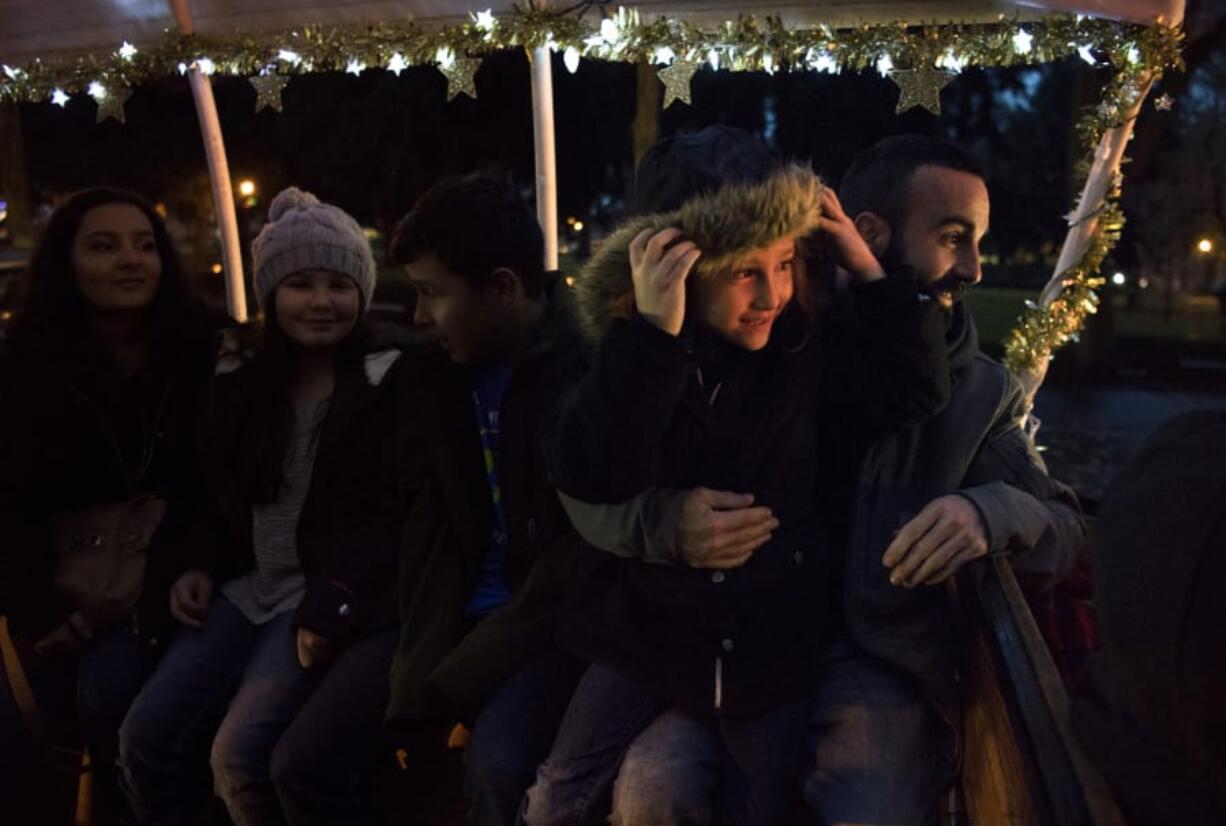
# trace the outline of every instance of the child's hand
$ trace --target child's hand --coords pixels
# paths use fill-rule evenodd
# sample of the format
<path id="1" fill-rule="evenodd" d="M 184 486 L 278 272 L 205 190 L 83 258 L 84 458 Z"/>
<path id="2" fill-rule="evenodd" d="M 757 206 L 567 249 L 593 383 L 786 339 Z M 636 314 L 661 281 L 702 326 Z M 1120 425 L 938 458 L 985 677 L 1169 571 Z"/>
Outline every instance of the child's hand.
<path id="1" fill-rule="evenodd" d="M 821 204 L 823 217 L 821 228 L 833 250 L 836 263 L 851 274 L 857 280 L 864 282 L 876 281 L 885 278 L 885 273 L 878 260 L 856 228 L 853 222 L 845 213 L 833 189 L 825 187 L 822 194 Z"/>
<path id="2" fill-rule="evenodd" d="M 296 639 L 298 660 L 303 670 L 327 663 L 331 658 L 332 652 L 328 640 L 324 637 L 301 626 L 297 631 Z"/>
<path id="3" fill-rule="evenodd" d="M 685 317 L 685 282 L 690 271 L 702 252 L 692 241 L 683 240 L 668 246 L 682 235 L 677 228 L 668 228 L 658 232 L 649 228 L 638 234 L 629 244 L 629 252 L 637 311 L 656 327 L 674 336 L 679 335 Z"/>
<path id="4" fill-rule="evenodd" d="M 198 569 L 192 569 L 182 574 L 171 587 L 169 598 L 171 615 L 183 625 L 197 630 L 202 628 L 211 601 L 213 590 L 213 581 L 207 573 Z"/>

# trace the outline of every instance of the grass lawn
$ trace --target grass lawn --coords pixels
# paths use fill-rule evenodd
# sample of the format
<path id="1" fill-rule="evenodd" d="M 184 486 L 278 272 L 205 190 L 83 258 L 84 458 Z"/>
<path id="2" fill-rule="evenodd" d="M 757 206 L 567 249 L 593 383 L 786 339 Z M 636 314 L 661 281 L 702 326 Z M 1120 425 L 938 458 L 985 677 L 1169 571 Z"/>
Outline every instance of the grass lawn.
<path id="1" fill-rule="evenodd" d="M 1217 342 L 1226 345 L 1217 301 L 1210 296 L 1179 296 L 1170 322 L 1164 320 L 1159 295 L 1143 302 L 1143 306 L 1130 310 L 1126 309 L 1126 295 L 1112 290 L 1104 299 L 1113 301 L 1114 322 L 1117 335 L 1122 338 L 1161 339 L 1204 344 Z M 973 313 L 982 341 L 999 345 L 1025 308 L 1025 300 L 1037 300 L 1038 291 L 1022 289 L 977 286 L 967 290 L 964 301 Z"/>

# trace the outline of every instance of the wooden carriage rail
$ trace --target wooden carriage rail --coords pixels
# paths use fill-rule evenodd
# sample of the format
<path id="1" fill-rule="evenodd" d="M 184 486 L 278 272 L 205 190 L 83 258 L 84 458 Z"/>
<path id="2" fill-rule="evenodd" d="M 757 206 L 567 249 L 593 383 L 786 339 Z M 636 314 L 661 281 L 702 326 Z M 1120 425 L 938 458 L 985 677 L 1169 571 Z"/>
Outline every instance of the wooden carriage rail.
<path id="1" fill-rule="evenodd" d="M 1068 696 L 1057 668 L 1007 561 L 998 557 L 981 566 L 976 576 L 963 582 L 960 595 L 965 622 L 967 656 L 963 788 L 972 825 L 1021 824 L 1039 826 L 1125 826 L 1126 822 L 1104 778 L 1090 763 L 1071 729 Z"/>

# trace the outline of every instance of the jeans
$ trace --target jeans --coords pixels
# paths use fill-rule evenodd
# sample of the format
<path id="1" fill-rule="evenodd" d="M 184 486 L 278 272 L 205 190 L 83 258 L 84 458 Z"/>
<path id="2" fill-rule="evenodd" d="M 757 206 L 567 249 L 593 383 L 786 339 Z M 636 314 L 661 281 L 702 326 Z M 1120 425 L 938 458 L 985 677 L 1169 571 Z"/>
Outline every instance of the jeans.
<path id="1" fill-rule="evenodd" d="M 583 663 L 560 649 L 552 648 L 525 664 L 493 694 L 480 711 L 464 754 L 466 795 L 469 803 L 468 820 L 479 826 L 512 826 L 516 823 L 525 791 L 532 783 L 539 765 L 547 756 L 575 687 L 583 671 Z"/>
<path id="2" fill-rule="evenodd" d="M 100 825 L 115 822 L 125 822 L 127 806 L 120 791 L 115 764 L 118 756 L 118 730 L 131 704 L 154 669 L 155 662 L 153 654 L 139 638 L 125 628 L 98 635 L 83 652 L 78 670 L 77 691 L 77 704 L 84 742 L 90 753 L 94 823 Z"/>
<path id="3" fill-rule="evenodd" d="M 810 710 L 801 778 L 803 796 L 809 808 L 826 824 L 850 823 L 877 826 L 914 826 L 932 821 L 940 793 L 951 784 L 957 774 L 952 759 L 953 735 L 914 687 L 890 667 L 844 642 L 832 646 Z"/>
<path id="4" fill-rule="evenodd" d="M 305 670 L 298 664 L 291 612 L 286 612 L 257 627 L 224 597 L 215 598 L 202 629 L 181 632 L 132 706 L 120 730 L 120 762 L 126 792 L 139 823 L 191 823 L 206 795 L 204 756 L 208 753 L 215 789 L 236 825 L 370 823 L 376 808 L 367 784 L 380 740 L 382 714 L 387 700 L 387 672 L 395 643 L 395 630 L 389 627 L 348 645 L 330 666 Z"/>
<path id="5" fill-rule="evenodd" d="M 808 703 L 793 703 L 747 719 L 716 719 L 698 716 L 677 708 L 667 710 L 633 741 L 625 757 L 614 786 L 611 822 L 616 826 L 674 826 L 716 823 L 743 824 L 775 824 L 784 822 L 794 802 L 796 776 Z"/>
<path id="6" fill-rule="evenodd" d="M 763 742 L 790 727 L 805 734 L 799 775 L 805 802 L 824 824 L 916 825 L 929 822 L 939 794 L 955 777 L 952 763 L 941 756 L 942 737 L 950 736 L 923 699 L 898 674 L 844 641 L 830 646 L 812 703 L 801 709 L 801 719 L 738 721 L 738 726 L 751 726 L 750 743 Z M 728 724 L 718 734 L 710 722 L 673 708 L 656 719 L 628 748 L 613 790 L 613 823 L 620 826 L 718 823 L 717 813 L 728 815 L 733 822 L 742 822 L 736 808 L 746 795 L 735 790 L 742 781 L 726 770 L 727 757 L 720 753 L 720 734 L 728 738 Z M 763 773 L 787 784 L 786 790 L 771 789 L 767 800 L 784 799 L 783 807 L 759 822 L 777 822 L 782 819 L 794 793 L 795 766 L 788 767 L 781 752 L 779 764 Z M 795 709 L 784 708 L 778 714 L 795 715 Z M 721 796 L 716 787 L 721 780 L 725 790 Z M 755 739 L 751 727 L 761 727 Z"/>
<path id="7" fill-rule="evenodd" d="M 614 823 L 647 823 L 658 826 L 673 822 L 666 817 L 675 796 L 687 799 L 679 808 L 695 808 L 709 813 L 693 821 L 681 817 L 675 823 L 710 822 L 709 812 L 718 804 L 711 796 L 719 779 L 718 806 L 726 821 L 737 824 L 774 823 L 783 817 L 791 803 L 807 704 L 797 702 L 749 719 L 704 717 L 668 707 L 642 685 L 605 666 L 592 665 L 577 688 L 553 748 L 526 797 L 524 820 L 528 825 L 601 823 L 610 810 L 609 794 L 612 787 Z M 708 770 L 700 778 L 688 770 L 699 764 Z"/>

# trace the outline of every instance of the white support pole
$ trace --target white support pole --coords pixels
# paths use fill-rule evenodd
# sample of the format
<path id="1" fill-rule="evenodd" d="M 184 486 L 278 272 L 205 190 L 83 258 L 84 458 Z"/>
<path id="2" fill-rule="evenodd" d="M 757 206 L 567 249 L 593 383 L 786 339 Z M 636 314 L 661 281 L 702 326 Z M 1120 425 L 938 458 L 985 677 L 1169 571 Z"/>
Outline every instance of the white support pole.
<path id="1" fill-rule="evenodd" d="M 1039 304 L 1046 309 L 1062 292 L 1065 273 L 1084 257 L 1099 220 L 1099 215 L 1112 182 L 1119 169 L 1126 146 L 1132 135 L 1136 118 L 1152 86 L 1152 78 L 1146 81 L 1132 108 L 1124 114 L 1124 123 L 1105 132 L 1096 149 L 1091 169 L 1076 206 L 1069 218 L 1069 229 L 1052 276 L 1040 294 Z M 1045 361 L 1033 372 L 1020 377 L 1031 403 L 1046 374 L 1047 366 Z M 1173 0 L 1171 19 L 1164 22 L 1170 25 L 1181 25 L 1184 13 L 1184 0 Z"/>
<path id="2" fill-rule="evenodd" d="M 557 188 L 553 90 L 551 54 L 547 47 L 538 47 L 530 53 L 532 80 L 532 96 L 535 151 L 536 195 L 537 216 L 545 238 L 544 264 L 547 271 L 555 271 L 558 267 L 558 241 Z"/>
<path id="3" fill-rule="evenodd" d="M 248 319 L 243 268 L 235 205 L 224 142 L 209 78 L 193 66 L 188 74 L 204 144 L 220 233 L 228 312 L 236 322 L 243 323 Z M 180 30 L 185 34 L 193 34 L 194 28 L 187 0 L 168 0 Z"/>
<path id="4" fill-rule="evenodd" d="M 1069 217 L 1070 227 L 1051 279 L 1044 288 L 1040 297 L 1040 305 L 1047 308 L 1061 293 L 1063 275 L 1084 256 L 1099 219 L 1099 213 L 1104 203 L 1106 195 L 1119 168 L 1126 145 L 1132 135 L 1135 119 L 1152 85 L 1151 81 L 1146 83 L 1135 105 L 1125 115 L 1125 123 L 1105 132 L 1096 149 L 1091 169 L 1076 207 Z"/>

